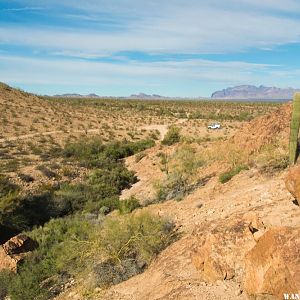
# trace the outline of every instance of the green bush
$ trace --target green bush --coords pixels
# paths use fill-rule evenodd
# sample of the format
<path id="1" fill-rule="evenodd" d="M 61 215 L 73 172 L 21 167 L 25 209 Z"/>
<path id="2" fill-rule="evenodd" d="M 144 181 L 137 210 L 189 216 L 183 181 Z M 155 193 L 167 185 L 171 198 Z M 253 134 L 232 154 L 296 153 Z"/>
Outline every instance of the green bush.
<path id="1" fill-rule="evenodd" d="M 250 167 L 243 165 L 242 165 L 235 167 L 228 171 L 223 173 L 219 176 L 219 181 L 224 184 L 225 183 L 232 179 L 235 175 L 239 174 L 242 170 L 248 170 L 249 168 Z"/>
<path id="2" fill-rule="evenodd" d="M 65 148 L 64 153 L 67 158 L 71 158 L 72 157 L 80 161 L 84 166 L 91 167 L 108 167 L 111 163 L 140 152 L 155 145 L 155 142 L 152 140 L 143 140 L 135 142 L 129 142 L 125 140 L 121 142 L 112 142 L 104 145 L 100 139 L 94 139 L 88 138 L 75 143 L 70 143 L 66 144 Z"/>
<path id="3" fill-rule="evenodd" d="M 11 193 L 13 193 L 19 190 L 19 187 L 16 185 L 10 182 L 10 180 L 5 176 L 1 174 L 0 175 L 0 198 L 6 196 Z"/>
<path id="4" fill-rule="evenodd" d="M 96 137 L 92 138 L 81 139 L 80 141 L 72 143 L 67 143 L 64 148 L 64 155 L 67 157 L 74 157 L 78 159 L 79 160 L 81 160 L 92 157 L 103 151 L 104 147 L 102 140 Z"/>
<path id="5" fill-rule="evenodd" d="M 12 193 L 0 198 L 0 226 L 1 236 L 0 241 L 4 242 L 12 236 L 24 230 L 30 230 L 34 226 L 43 224 L 51 218 L 60 216 L 64 214 L 64 212 L 60 211 L 60 206 L 53 201 L 52 192 L 51 190 L 49 191 L 41 191 L 39 194 L 33 195 L 22 196 L 16 192 Z"/>
<path id="6" fill-rule="evenodd" d="M 30 255 L 18 269 L 18 274 L 6 281 L 7 275 L 3 275 L 2 286 L 0 284 L 0 293 L 4 294 L 8 293 L 12 299 L 46 299 L 53 297 L 60 288 L 63 277 L 77 276 L 81 271 L 91 267 L 94 254 L 101 257 L 108 256 L 106 251 L 109 244 L 118 245 L 117 239 L 127 237 L 131 234 L 138 234 L 140 249 L 138 249 L 136 239 L 134 248 L 131 240 L 122 246 L 122 252 L 130 248 L 135 251 L 138 263 L 131 261 L 134 256 L 124 255 L 124 261 L 120 265 L 113 259 L 115 269 L 121 273 L 122 265 L 132 269 L 132 274 L 143 269 L 146 263 L 146 256 L 149 257 L 164 247 L 169 242 L 168 238 L 171 233 L 172 229 L 162 228 L 165 223 L 153 217 L 121 217 L 117 220 L 106 222 L 101 226 L 97 225 L 102 219 L 88 221 L 79 217 L 66 217 L 62 219 L 51 219 L 84 211 L 88 211 L 103 214 L 118 208 L 122 214 L 128 213 L 138 207 L 138 202 L 133 198 L 126 200 L 120 204 L 119 195 L 121 191 L 137 181 L 132 171 L 126 169 L 121 159 L 125 157 L 139 152 L 153 145 L 154 141 L 142 141 L 135 143 L 124 142 L 105 145 L 99 140 L 89 140 L 67 145 L 64 151 L 66 159 L 72 159 L 92 168 L 91 172 L 81 183 L 73 184 L 66 183 L 55 189 L 47 187 L 34 195 L 23 196 L 18 192 L 18 188 L 10 183 L 8 179 L 0 176 L 0 225 L 1 237 L 8 238 L 13 234 L 30 229 L 37 225 L 44 225 L 27 233 L 39 243 L 39 248 Z M 110 237 L 105 233 L 114 231 L 115 222 L 120 222 L 123 226 L 118 228 L 119 236 Z M 127 271 L 121 276 L 123 280 L 129 276 Z M 140 259 L 144 259 L 143 267 L 139 264 Z M 152 233 L 157 236 L 151 238 Z M 150 235 L 143 237 L 144 233 Z M 144 249 L 140 243 L 144 243 Z M 113 239 L 115 243 L 108 239 Z"/>
<path id="7" fill-rule="evenodd" d="M 76 272 L 78 267 L 83 267 L 80 260 L 79 254 L 83 246 L 76 240 L 87 241 L 92 226 L 88 222 L 77 218 L 66 218 L 53 220 L 43 226 L 27 234 L 39 243 L 39 248 L 33 252 L 30 256 L 26 258 L 23 264 L 19 267 L 18 272 L 11 280 L 8 288 L 9 294 L 13 300 L 26 299 L 48 299 L 51 295 L 49 289 L 42 284 L 46 279 L 57 274 Z M 53 282 L 51 285 L 60 284 L 58 277 L 58 282 Z"/>
<path id="8" fill-rule="evenodd" d="M 146 213 L 136 215 L 126 215 L 114 218 L 109 218 L 104 222 L 99 238 L 101 252 L 105 255 L 106 260 L 96 266 L 95 271 L 97 278 L 97 285 L 103 287 L 118 283 L 140 273 L 150 264 L 151 260 L 171 243 L 176 237 L 173 230 L 174 226 L 166 220 L 160 218 Z"/>
<path id="9" fill-rule="evenodd" d="M 132 197 L 129 198 L 124 200 L 121 200 L 119 203 L 119 207 L 118 207 L 121 214 L 125 214 L 130 213 L 141 206 L 139 202 L 136 198 Z"/>
<path id="10" fill-rule="evenodd" d="M 25 230 L 29 230 L 36 225 L 41 225 L 53 218 L 69 215 L 79 211 L 87 211 L 97 213 L 103 207 L 107 207 L 110 211 L 119 208 L 119 201 L 118 197 L 122 190 L 131 186 L 137 180 L 133 172 L 127 170 L 123 162 L 119 159 L 143 150 L 148 147 L 152 146 L 154 142 L 149 140 L 141 141 L 135 143 L 123 142 L 116 142 L 105 145 L 98 139 L 88 139 L 71 144 L 67 144 L 65 150 L 66 157 L 71 157 L 82 162 L 87 166 L 97 166 L 85 179 L 82 183 L 73 184 L 65 183 L 55 190 L 51 187 L 41 191 L 34 195 L 20 196 L 18 192 L 18 187 L 9 182 L 9 179 L 1 175 L 0 178 L 0 229 L 3 233 L 1 236 L 1 242 L 19 232 Z M 49 178 L 57 175 L 44 166 L 40 166 L 40 170 Z"/>
<path id="11" fill-rule="evenodd" d="M 119 207 L 119 202 L 118 197 L 122 190 L 129 187 L 136 182 L 136 178 L 132 172 L 127 170 L 121 163 L 112 163 L 109 169 L 97 169 L 93 171 L 87 177 L 85 182 L 77 184 L 63 184 L 59 190 L 55 192 L 55 202 L 59 204 L 61 210 L 65 209 L 65 215 L 79 211 L 86 211 L 97 212 L 101 207 L 106 206 L 111 211 Z"/>
<path id="12" fill-rule="evenodd" d="M 0 271 L 0 299 L 5 299 L 8 293 L 9 285 L 13 277 L 13 274 L 11 272 L 5 271 Z"/>
<path id="13" fill-rule="evenodd" d="M 161 218 L 147 214 L 134 215 L 128 214 L 107 218 L 99 225 L 94 222 L 88 221 L 78 217 L 68 217 L 53 220 L 27 234 L 39 243 L 39 248 L 26 258 L 24 262 L 18 269 L 18 273 L 9 278 L 7 274 L 0 273 L 0 292 L 4 294 L 8 293 L 12 300 L 27 299 L 48 299 L 53 297 L 58 290 L 59 293 L 63 277 L 68 279 L 80 276 L 85 276 L 87 271 L 93 270 L 97 285 L 104 287 L 123 281 L 143 271 L 155 256 L 172 242 L 175 237 L 173 225 Z"/>
<path id="14" fill-rule="evenodd" d="M 162 141 L 162 144 L 165 145 L 169 145 L 169 146 L 179 142 L 181 138 L 180 131 L 181 130 L 177 127 L 173 127 L 175 126 L 171 127 L 170 128 Z"/>
<path id="15" fill-rule="evenodd" d="M 64 184 L 55 194 L 57 201 L 63 203 L 63 206 L 71 212 L 86 210 L 96 212 L 103 207 L 107 207 L 110 211 L 119 207 L 117 198 L 123 189 L 130 187 L 137 180 L 133 172 L 127 170 L 120 159 L 140 152 L 154 145 L 154 141 L 150 140 L 144 140 L 136 142 L 113 142 L 105 145 L 98 139 L 88 139 L 75 143 L 66 145 L 65 154 L 68 157 L 73 157 L 82 162 L 87 166 L 94 167 L 98 167 L 89 174 L 84 182 L 79 184 Z"/>
<path id="16" fill-rule="evenodd" d="M 203 166 L 205 162 L 198 154 L 197 156 L 197 152 L 191 145 L 185 144 L 176 149 L 176 150 L 170 157 L 163 152 L 157 153 L 161 160 L 161 170 L 166 173 L 166 178 L 156 186 L 157 190 L 157 200 L 161 201 L 173 199 L 180 200 L 189 193 L 195 184 L 194 179 L 196 173 L 199 167 Z"/>
<path id="17" fill-rule="evenodd" d="M 58 174 L 54 172 L 45 166 L 44 165 L 40 165 L 36 167 L 36 170 L 40 171 L 41 173 L 49 179 L 55 178 L 53 179 L 59 179 L 59 178 Z"/>

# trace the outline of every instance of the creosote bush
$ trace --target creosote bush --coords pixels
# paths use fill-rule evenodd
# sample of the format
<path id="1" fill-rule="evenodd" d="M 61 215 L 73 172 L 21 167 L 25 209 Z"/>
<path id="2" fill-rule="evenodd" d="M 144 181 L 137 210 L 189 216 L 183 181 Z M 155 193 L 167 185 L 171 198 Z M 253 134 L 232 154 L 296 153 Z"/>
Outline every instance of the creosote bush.
<path id="1" fill-rule="evenodd" d="M 219 180 L 221 183 L 225 183 L 232 179 L 235 175 L 239 174 L 240 172 L 244 170 L 248 170 L 249 168 L 249 167 L 244 165 L 241 165 L 237 166 L 228 171 L 221 174 L 220 173 Z"/>
<path id="2" fill-rule="evenodd" d="M 136 198 L 132 196 L 133 197 L 127 198 L 129 199 L 121 200 L 119 203 L 119 204 L 118 208 L 121 214 L 125 214 L 130 213 L 141 206 L 139 202 Z"/>
<path id="3" fill-rule="evenodd" d="M 140 273 L 150 264 L 151 260 L 171 243 L 176 237 L 173 230 L 174 228 L 173 224 L 164 219 L 146 213 L 134 215 L 126 215 L 114 218 L 108 218 L 104 223 L 100 232 L 99 238 L 101 252 L 105 255 L 106 259 L 95 267 L 96 280 L 96 284 L 101 287 L 106 287 L 120 282 Z"/>
<path id="4" fill-rule="evenodd" d="M 156 185 L 157 195 L 157 200 L 160 201 L 175 199 L 179 200 L 183 198 L 187 193 L 189 193 L 193 184 L 198 184 L 194 180 L 195 175 L 198 168 L 204 165 L 204 161 L 201 156 L 198 155 L 196 151 L 190 144 L 185 144 L 176 149 L 173 155 L 169 156 L 162 152 L 157 155 L 160 157 L 161 168 L 166 174 L 166 178 L 161 182 Z"/>
<path id="5" fill-rule="evenodd" d="M 163 146 L 164 145 L 168 145 L 169 146 L 179 142 L 181 138 L 180 132 L 180 128 L 172 126 L 170 128 L 162 141 Z"/>

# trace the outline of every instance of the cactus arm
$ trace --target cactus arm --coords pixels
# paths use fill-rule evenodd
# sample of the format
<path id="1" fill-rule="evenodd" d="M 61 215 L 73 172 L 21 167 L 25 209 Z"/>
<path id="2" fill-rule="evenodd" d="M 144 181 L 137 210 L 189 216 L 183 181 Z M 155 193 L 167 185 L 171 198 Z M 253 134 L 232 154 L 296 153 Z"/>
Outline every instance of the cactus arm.
<path id="1" fill-rule="evenodd" d="M 298 155 L 298 138 L 300 123 L 300 93 L 296 93 L 294 96 L 293 105 L 292 115 L 290 129 L 289 150 L 289 156 L 290 164 L 292 165 L 296 163 Z"/>

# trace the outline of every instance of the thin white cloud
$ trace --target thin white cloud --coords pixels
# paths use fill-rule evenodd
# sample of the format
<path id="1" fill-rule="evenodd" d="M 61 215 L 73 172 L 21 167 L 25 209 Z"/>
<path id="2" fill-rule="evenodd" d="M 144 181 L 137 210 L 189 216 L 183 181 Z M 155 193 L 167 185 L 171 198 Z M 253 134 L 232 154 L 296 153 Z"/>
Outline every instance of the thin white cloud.
<path id="1" fill-rule="evenodd" d="M 195 60 L 160 62 L 139 62 L 129 61 L 126 63 L 116 63 L 64 60 L 46 60 L 0 55 L 0 80 L 22 83 L 59 84 L 77 84 L 85 85 L 98 84 L 114 84 L 114 85 L 138 82 L 140 80 L 145 82 L 150 80 L 153 83 L 159 84 L 162 80 L 169 81 L 211 81 L 224 83 L 228 82 L 235 83 L 244 83 L 258 81 L 265 77 L 271 76 L 277 72 L 276 76 L 283 78 L 288 72 L 275 65 L 255 64 L 237 61 L 229 62 L 221 62 L 205 60 Z"/>
<path id="2" fill-rule="evenodd" d="M 275 10 L 285 12 L 291 12 L 295 13 L 300 11 L 300 4 L 298 0 L 283 0 L 285 1 L 279 0 L 263 0 L 265 1 L 257 0 L 235 0 L 236 4 L 239 5 L 247 4 L 253 7 L 256 7 L 260 9 L 264 9 Z"/>
<path id="3" fill-rule="evenodd" d="M 33 11 L 44 10 L 44 8 L 40 7 L 21 7 L 17 8 L 4 8 L 0 10 L 2 11 L 13 12 L 28 11 Z"/>
<path id="4" fill-rule="evenodd" d="M 140 4 L 136 10 L 137 17 L 130 20 L 125 20 L 121 30 L 108 29 L 95 26 L 94 30 L 73 30 L 62 28 L 55 29 L 51 28 L 34 28 L 21 26 L 17 27 L 3 24 L 0 30 L 0 44 L 23 45 L 58 52 L 77 52 L 83 54 L 100 56 L 123 51 L 140 51 L 150 53 L 218 53 L 243 51 L 250 48 L 268 48 L 282 44 L 300 42 L 300 19 L 290 18 L 284 16 L 272 15 L 249 10 L 234 10 L 226 9 L 220 5 L 220 7 L 206 5 L 202 7 L 193 1 L 191 5 L 179 6 L 178 1 L 174 1 L 177 5 L 163 5 L 159 13 L 147 13 L 143 18 L 139 18 Z M 96 3 L 92 1 L 87 6 Z"/>

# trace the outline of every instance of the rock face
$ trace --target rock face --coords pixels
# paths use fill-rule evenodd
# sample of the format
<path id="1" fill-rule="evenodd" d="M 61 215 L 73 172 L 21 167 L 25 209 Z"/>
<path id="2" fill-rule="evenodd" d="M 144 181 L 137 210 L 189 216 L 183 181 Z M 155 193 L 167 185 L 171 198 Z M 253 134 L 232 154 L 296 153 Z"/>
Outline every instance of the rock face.
<path id="1" fill-rule="evenodd" d="M 38 247 L 38 243 L 33 240 L 27 236 L 23 234 L 19 234 L 8 241 L 4 244 L 0 246 L 0 270 L 9 270 L 15 272 L 17 271 L 17 266 L 20 261 L 22 261 L 25 256 L 31 251 L 32 251 Z"/>
<path id="2" fill-rule="evenodd" d="M 257 244 L 246 256 L 245 261 L 246 266 L 245 275 L 246 273 L 244 287 L 248 295 L 253 296 L 264 295 L 268 295 L 276 297 L 276 299 L 284 299 L 284 294 L 300 294 L 300 228 L 279 227 L 268 230 L 260 239 Z"/>
<path id="3" fill-rule="evenodd" d="M 294 93 L 298 91 L 297 89 L 289 88 L 284 89 L 275 87 L 271 87 L 261 86 L 258 87 L 250 85 L 240 85 L 242 86 L 229 87 L 229 88 L 214 92 L 210 98 L 217 99 L 252 99 L 263 100 L 268 99 L 288 100 L 292 99 Z"/>
<path id="4" fill-rule="evenodd" d="M 289 139 L 291 114 L 292 108 L 290 103 L 281 106 L 276 110 L 267 115 L 256 118 L 244 124 L 243 126 L 229 141 L 230 144 L 233 144 L 239 148 L 237 149 L 243 149 L 248 152 L 251 153 L 258 151 L 266 145 L 271 144 L 278 139 L 287 144 Z"/>
<path id="5" fill-rule="evenodd" d="M 256 245 L 255 234 L 264 231 L 264 227 L 258 218 L 256 214 L 250 213 L 236 219 L 228 220 L 228 226 L 217 227 L 204 237 L 202 245 L 196 251 L 192 258 L 194 264 L 200 273 L 202 279 L 207 282 L 213 283 L 219 280 L 231 279 L 234 278 L 238 281 L 242 281 L 244 270 L 244 258 L 247 252 Z"/>
<path id="6" fill-rule="evenodd" d="M 201 280 L 206 282 L 215 284 L 219 280 L 228 280 L 232 279 L 236 282 L 239 283 L 250 299 L 284 299 L 284 294 L 292 295 L 300 293 L 300 227 L 273 227 L 268 231 L 255 213 L 249 213 L 243 216 L 236 216 L 235 218 L 226 220 L 226 226 L 218 226 L 210 230 L 210 232 L 204 232 L 202 236 L 194 236 L 199 242 L 197 249 L 192 255 L 192 261 L 199 273 Z"/>
<path id="7" fill-rule="evenodd" d="M 287 189 L 293 196 L 297 201 L 299 205 L 300 197 L 300 166 L 295 166 L 290 169 L 285 179 L 285 184 Z"/>

